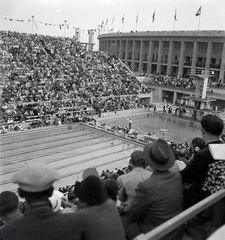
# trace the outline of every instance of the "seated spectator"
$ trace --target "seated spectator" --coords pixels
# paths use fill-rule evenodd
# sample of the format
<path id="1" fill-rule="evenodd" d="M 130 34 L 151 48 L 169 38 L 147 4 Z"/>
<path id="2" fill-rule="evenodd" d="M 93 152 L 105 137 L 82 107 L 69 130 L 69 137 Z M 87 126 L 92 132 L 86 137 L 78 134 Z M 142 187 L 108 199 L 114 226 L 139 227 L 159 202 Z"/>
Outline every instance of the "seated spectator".
<path id="1" fill-rule="evenodd" d="M 222 119 L 214 115 L 204 115 L 201 121 L 202 133 L 203 138 L 205 142 L 204 148 L 198 151 L 194 156 L 189 165 L 185 166 L 187 167 L 181 171 L 182 180 L 184 184 L 191 183 L 191 186 L 184 190 L 184 204 L 186 208 L 192 206 L 211 194 L 207 191 L 202 191 L 202 187 L 205 180 L 208 169 L 209 164 L 213 163 L 214 161 L 208 147 L 209 144 L 218 144 L 222 143 L 220 140 L 220 136 L 223 131 L 224 124 Z"/>
<path id="2" fill-rule="evenodd" d="M 81 239 L 87 240 L 91 239 L 106 240 L 114 240 L 116 239 L 121 240 L 125 239 L 125 235 L 122 223 L 118 212 L 116 208 L 115 203 L 112 199 L 107 198 L 107 196 L 102 184 L 101 180 L 96 176 L 90 175 L 81 182 L 76 182 L 75 187 L 75 194 L 79 199 L 83 203 L 77 205 L 82 207 L 73 215 L 76 215 L 79 220 L 79 224 L 76 228 L 80 230 L 79 231 Z"/>
<path id="3" fill-rule="evenodd" d="M 109 198 L 115 201 L 116 206 L 119 207 L 121 204 L 120 200 L 117 199 L 118 195 L 118 185 L 116 180 L 111 178 L 112 174 L 110 177 L 110 178 L 103 180 L 103 187 L 105 188 L 108 198 Z"/>
<path id="4" fill-rule="evenodd" d="M 13 178 L 13 183 L 17 183 L 19 187 L 18 191 L 21 198 L 25 198 L 27 206 L 24 217 L 21 218 L 7 225 L 4 230 L 3 235 L 3 239 L 8 240 L 8 239 L 27 240 L 48 240 L 75 239 L 76 227 L 76 222 L 78 221 L 73 214 L 60 214 L 62 213 L 52 211 L 50 202 L 48 198 L 53 194 L 53 182 L 59 179 L 58 173 L 54 170 L 42 164 L 34 163 L 30 163 L 16 173 Z"/>
<path id="5" fill-rule="evenodd" d="M 182 180 L 177 165 L 175 164 L 175 157 L 166 141 L 159 139 L 151 144 L 147 144 L 144 148 L 144 156 L 153 171 L 151 177 L 139 183 L 137 186 L 135 195 L 131 202 L 125 209 L 126 216 L 128 221 L 123 221 L 128 239 L 132 239 L 142 233 L 146 233 L 168 220 L 179 214 L 182 210 L 182 203 L 183 193 Z M 161 239 L 181 239 L 183 234 L 183 226 L 182 226 L 167 235 Z"/>
<path id="6" fill-rule="evenodd" d="M 151 172 L 144 169 L 146 165 L 146 161 L 144 160 L 144 156 L 143 151 L 137 150 L 131 154 L 131 156 L 129 162 L 132 168 L 131 172 L 127 174 L 119 176 L 117 179 L 119 189 L 118 192 L 118 199 L 123 203 L 123 207 L 130 203 L 135 194 L 135 190 L 139 182 L 149 178 L 150 177 L 152 173 Z"/>
<path id="7" fill-rule="evenodd" d="M 19 209 L 19 201 L 17 195 L 14 193 L 9 191 L 5 191 L 0 194 L 0 216 L 2 217 L 3 223 L 4 224 L 0 229 L 0 239 L 2 239 L 2 231 L 4 231 L 4 227 L 8 224 L 9 224 L 21 218 L 23 215 Z"/>
<path id="8" fill-rule="evenodd" d="M 189 150 L 191 154 L 191 155 L 188 160 L 186 157 L 181 157 L 179 160 L 184 162 L 186 165 L 190 164 L 190 163 L 193 158 L 198 152 L 200 150 L 204 148 L 205 144 L 205 142 L 203 138 L 197 137 L 193 139 L 190 145 L 190 149 Z"/>

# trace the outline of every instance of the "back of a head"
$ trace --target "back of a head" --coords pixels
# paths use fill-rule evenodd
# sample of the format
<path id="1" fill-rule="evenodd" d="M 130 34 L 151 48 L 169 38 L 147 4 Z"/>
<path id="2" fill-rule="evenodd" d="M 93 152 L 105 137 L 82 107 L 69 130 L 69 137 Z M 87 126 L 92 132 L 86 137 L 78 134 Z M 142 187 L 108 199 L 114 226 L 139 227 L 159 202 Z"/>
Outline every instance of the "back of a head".
<path id="1" fill-rule="evenodd" d="M 198 147 L 199 149 L 203 149 L 205 145 L 205 142 L 203 138 L 197 137 L 193 139 L 192 142 L 193 147 Z"/>
<path id="2" fill-rule="evenodd" d="M 87 176 L 82 182 L 76 182 L 74 192 L 77 197 L 83 202 L 87 203 L 89 206 L 100 205 L 105 202 L 105 201 L 107 197 L 105 189 L 104 190 L 102 182 L 99 177 L 92 175 Z"/>
<path id="3" fill-rule="evenodd" d="M 1 216 L 5 216 L 10 213 L 17 210 L 18 208 L 19 201 L 17 195 L 14 193 L 10 191 L 5 191 L 0 194 L 0 214 Z"/>
<path id="4" fill-rule="evenodd" d="M 112 179 L 107 179 L 103 181 L 103 185 L 107 193 L 108 197 L 116 201 L 118 193 L 118 185 L 116 180 Z"/>
<path id="5" fill-rule="evenodd" d="M 131 166 L 141 167 L 145 168 L 147 164 L 145 163 L 147 163 L 145 159 L 144 160 L 144 155 L 143 151 L 139 150 L 134 151 L 131 155 L 131 159 L 130 157 L 129 163 L 133 165 Z"/>
<path id="6" fill-rule="evenodd" d="M 51 196 L 53 189 L 52 184 L 53 186 L 53 182 L 59 179 L 59 174 L 53 169 L 43 164 L 31 162 L 24 167 L 15 174 L 12 179 L 13 183 L 17 183 L 19 186 L 19 193 L 21 197 L 25 197 L 27 201 L 38 201 L 39 199 L 46 198 L 46 199 Z"/>
<path id="7" fill-rule="evenodd" d="M 217 116 L 209 114 L 204 116 L 203 117 L 201 121 L 201 125 L 204 130 L 209 133 L 215 136 L 220 136 L 222 134 L 224 126 L 224 123 L 222 119 Z"/>

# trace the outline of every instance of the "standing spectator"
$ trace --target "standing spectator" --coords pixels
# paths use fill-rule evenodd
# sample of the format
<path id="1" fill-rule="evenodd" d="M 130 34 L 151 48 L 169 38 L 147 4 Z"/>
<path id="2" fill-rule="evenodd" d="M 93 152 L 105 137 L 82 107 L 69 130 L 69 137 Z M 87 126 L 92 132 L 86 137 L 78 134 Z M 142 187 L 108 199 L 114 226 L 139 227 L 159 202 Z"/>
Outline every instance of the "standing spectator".
<path id="1" fill-rule="evenodd" d="M 205 147 L 197 152 L 194 156 L 189 165 L 185 166 L 187 167 L 181 171 L 181 174 L 183 183 L 192 183 L 191 187 L 184 189 L 184 204 L 187 208 L 193 205 L 202 200 L 209 195 L 209 191 L 202 191 L 202 187 L 205 180 L 208 169 L 209 164 L 213 163 L 214 161 L 208 147 L 209 144 L 216 144 L 221 143 L 220 136 L 223 131 L 224 125 L 223 120 L 218 117 L 214 115 L 204 115 L 201 121 L 201 125 L 202 135 L 205 142 Z"/>
<path id="2" fill-rule="evenodd" d="M 60 214 L 62 213 L 52 211 L 50 202 L 48 198 L 53 194 L 53 182 L 59 179 L 58 173 L 54 170 L 44 165 L 35 163 L 31 163 L 21 170 L 16 173 L 13 178 L 13 183 L 17 183 L 19 186 L 18 190 L 20 197 L 25 198 L 27 205 L 24 217 L 21 218 L 6 226 L 3 236 L 3 239 L 7 240 L 11 239 L 22 240 L 54 240 L 69 239 L 67 240 L 80 239 L 75 237 L 76 229 L 76 216 L 72 214 Z"/>
<path id="3" fill-rule="evenodd" d="M 132 201 L 125 209 L 125 213 L 129 220 L 125 228 L 128 239 L 132 239 L 141 233 L 147 233 L 161 224 L 179 214 L 182 210 L 182 203 L 183 193 L 182 181 L 178 167 L 175 163 L 175 157 L 167 142 L 162 139 L 157 139 L 153 144 L 147 144 L 144 148 L 144 156 L 153 171 L 151 177 L 139 183 L 136 189 L 136 193 Z M 183 234 L 183 225 L 161 239 L 181 239 Z"/>

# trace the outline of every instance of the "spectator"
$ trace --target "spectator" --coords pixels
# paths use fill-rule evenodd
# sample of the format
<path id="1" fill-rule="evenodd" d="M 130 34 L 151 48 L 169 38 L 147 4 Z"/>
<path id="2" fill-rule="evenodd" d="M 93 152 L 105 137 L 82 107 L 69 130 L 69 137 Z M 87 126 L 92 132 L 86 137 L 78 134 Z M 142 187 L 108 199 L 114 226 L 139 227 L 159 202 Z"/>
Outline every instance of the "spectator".
<path id="1" fill-rule="evenodd" d="M 75 189 L 75 195 L 83 202 L 82 209 L 79 209 L 75 214 L 79 220 L 79 224 L 78 228 L 82 239 L 87 240 L 93 239 L 104 240 L 114 240 L 116 239 L 121 240 L 125 240 L 125 235 L 122 223 L 115 205 L 115 203 L 112 199 L 108 198 L 108 200 L 101 181 L 97 176 L 90 175 L 81 182 L 76 182 Z"/>
<path id="2" fill-rule="evenodd" d="M 112 175 L 111 175 L 110 178 L 103 180 L 103 186 L 105 189 L 107 193 L 108 198 L 109 198 L 115 201 L 116 206 L 119 207 L 121 204 L 121 202 L 117 199 L 118 195 L 118 185 L 116 180 L 112 178 L 111 179 Z"/>
<path id="3" fill-rule="evenodd" d="M 5 191 L 0 194 L 0 214 L 2 218 L 3 222 L 4 225 L 0 228 L 0 239 L 2 239 L 2 232 L 4 232 L 4 229 L 6 225 L 11 223 L 22 217 L 23 215 L 19 209 L 19 201 L 17 195 L 14 193 L 9 191 Z"/>
<path id="4" fill-rule="evenodd" d="M 17 183 L 19 186 L 18 190 L 20 197 L 25 198 L 27 204 L 27 208 L 23 217 L 12 223 L 6 226 L 3 236 L 3 239 L 31 240 L 42 240 L 75 239 L 76 227 L 76 223 L 77 221 L 75 216 L 71 214 L 62 214 L 58 212 L 54 212 L 52 211 L 50 202 L 48 198 L 52 195 L 53 189 L 52 185 L 54 181 L 58 180 L 59 176 L 57 172 L 50 168 L 44 165 L 35 163 L 31 163 L 16 173 L 13 178 L 13 183 Z"/>
<path id="5" fill-rule="evenodd" d="M 183 191 L 181 178 L 178 167 L 175 163 L 175 159 L 174 155 L 166 141 L 159 139 L 152 144 L 147 144 L 144 148 L 144 156 L 153 171 L 153 173 L 151 177 L 139 183 L 136 189 L 136 193 L 132 201 L 125 209 L 125 213 L 129 220 L 125 227 L 126 232 L 128 239 L 132 239 L 141 233 L 146 233 L 178 214 L 182 211 L 182 191 Z M 180 228 L 173 231 L 162 239 L 181 239 L 183 234 L 183 225 Z"/>
<path id="6" fill-rule="evenodd" d="M 123 202 L 123 207 L 127 207 L 125 206 L 130 203 L 135 194 L 135 190 L 139 182 L 149 178 L 150 177 L 152 173 L 151 172 L 144 169 L 146 166 L 146 162 L 144 159 L 143 151 L 137 150 L 131 154 L 131 156 L 129 162 L 132 168 L 131 172 L 127 174 L 119 176 L 117 179 L 119 189 L 118 192 L 118 199 Z"/>
<path id="7" fill-rule="evenodd" d="M 208 144 L 223 143 L 219 139 L 221 134 L 223 131 L 224 124 L 222 120 L 218 117 L 214 115 L 204 115 L 201 121 L 202 133 L 203 138 L 205 142 L 205 147 L 197 152 L 194 156 L 189 165 L 184 169 L 181 172 L 182 179 L 183 183 L 193 183 L 188 189 L 184 189 L 184 203 L 185 207 L 189 207 L 195 204 L 210 195 L 208 191 L 202 191 L 202 187 L 205 180 L 208 169 L 209 164 L 213 163 L 214 161 L 208 147 Z"/>

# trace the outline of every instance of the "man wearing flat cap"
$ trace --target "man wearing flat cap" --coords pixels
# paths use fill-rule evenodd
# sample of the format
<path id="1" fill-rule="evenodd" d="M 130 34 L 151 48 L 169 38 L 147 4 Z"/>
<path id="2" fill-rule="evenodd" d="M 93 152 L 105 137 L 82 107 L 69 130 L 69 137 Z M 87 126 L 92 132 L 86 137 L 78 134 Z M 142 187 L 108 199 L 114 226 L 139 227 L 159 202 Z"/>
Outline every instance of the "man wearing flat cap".
<path id="1" fill-rule="evenodd" d="M 139 150 L 135 150 L 131 155 L 129 162 L 132 167 L 132 171 L 127 174 L 122 175 L 117 178 L 118 186 L 119 190 L 118 191 L 118 199 L 122 202 L 124 207 L 131 202 L 132 199 L 135 194 L 135 190 L 139 182 L 144 180 L 150 177 L 152 173 L 151 172 L 144 169 L 146 165 L 146 161 L 144 159 L 144 155 L 143 151 Z"/>
<path id="2" fill-rule="evenodd" d="M 21 218 L 6 226 L 3 236 L 3 240 L 51 240 L 56 240 L 67 239 L 72 240 L 79 239 L 75 237 L 76 227 L 76 216 L 72 214 L 62 214 L 58 212 L 53 212 L 49 199 L 53 192 L 53 182 L 59 179 L 58 173 L 45 165 L 36 163 L 31 163 L 16 173 L 12 179 L 13 183 L 17 183 L 19 186 L 18 193 L 21 198 L 25 198 L 27 205 L 25 215 Z"/>
<path id="3" fill-rule="evenodd" d="M 179 168 L 175 162 L 175 157 L 167 142 L 162 139 L 157 139 L 153 144 L 147 144 L 144 148 L 144 157 L 147 161 L 153 172 L 150 178 L 140 182 L 137 186 L 135 195 L 130 204 L 125 209 L 125 213 L 130 222 L 125 226 L 125 230 L 128 239 L 132 239 L 142 233 L 147 233 L 161 224 L 180 213 L 182 210 L 182 204 L 183 192 L 181 176 L 179 172 Z M 183 226 L 173 231 L 161 239 L 181 239 L 183 234 Z"/>

